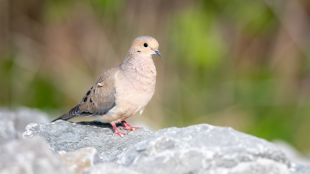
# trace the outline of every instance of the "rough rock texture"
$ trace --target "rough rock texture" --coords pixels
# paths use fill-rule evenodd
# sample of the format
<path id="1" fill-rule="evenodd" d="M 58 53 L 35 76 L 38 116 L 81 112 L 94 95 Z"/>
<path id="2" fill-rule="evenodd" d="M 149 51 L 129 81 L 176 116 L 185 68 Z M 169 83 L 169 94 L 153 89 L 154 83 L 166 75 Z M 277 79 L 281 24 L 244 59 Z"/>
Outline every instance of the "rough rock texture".
<path id="1" fill-rule="evenodd" d="M 287 167 L 287 166 L 281 163 L 266 159 L 258 159 L 258 160 L 251 162 L 243 162 L 238 164 L 237 166 L 230 169 L 224 169 L 222 168 L 204 172 L 202 173 L 213 173 L 226 174 L 224 173 L 231 174 L 290 174 L 290 170 Z M 215 171 L 217 172 L 212 172 Z"/>
<path id="2" fill-rule="evenodd" d="M 48 123 L 49 121 L 47 114 L 44 113 L 39 111 L 40 110 L 24 108 L 19 108 L 14 112 L 7 109 L 4 109 L 0 110 L 0 120 L 4 120 L 13 122 L 14 127 L 17 133 L 21 134 L 24 132 L 25 128 L 28 124 L 33 122 L 40 123 Z"/>
<path id="3" fill-rule="evenodd" d="M 0 145 L 2 145 L 12 140 L 17 139 L 18 136 L 17 135 L 16 131 L 14 127 L 14 122 L 10 120 L 7 118 L 2 118 L 0 113 Z"/>
<path id="4" fill-rule="evenodd" d="M 103 163 L 105 164 L 100 164 L 93 166 L 95 167 L 85 169 L 83 173 L 84 174 L 142 174 L 142 173 L 137 172 L 128 168 L 123 167 L 120 165 L 113 163 Z"/>
<path id="5" fill-rule="evenodd" d="M 81 174 L 85 168 L 91 167 L 95 164 L 94 163 L 95 156 L 97 152 L 95 148 L 91 147 L 87 147 L 76 151 L 70 152 L 63 154 L 59 155 L 59 159 L 66 165 L 71 172 L 77 174 Z"/>
<path id="6" fill-rule="evenodd" d="M 236 131 L 230 128 L 224 128 L 203 124 L 182 128 L 170 128 L 161 130 L 156 132 L 147 139 L 137 144 L 133 147 L 119 156 L 117 163 L 142 173 L 158 173 L 162 174 L 167 173 L 209 173 L 237 173 L 246 174 L 252 170 L 253 166 L 257 166 L 257 173 L 265 173 L 262 171 L 276 171 L 273 173 L 287 173 L 290 166 L 290 162 L 281 150 L 280 150 L 273 144 L 264 140 Z M 272 163 L 265 162 L 270 160 Z M 241 165 L 243 167 L 237 167 Z"/>
<path id="7" fill-rule="evenodd" d="M 305 166 L 310 166 L 310 156 L 308 156 L 308 157 L 301 154 L 297 149 L 287 142 L 286 142 L 282 140 L 274 140 L 271 142 L 277 146 L 277 147 L 283 151 L 292 162 L 293 163 Z M 310 174 L 310 172 L 308 173 Z"/>
<path id="8" fill-rule="evenodd" d="M 105 162 L 112 162 L 116 160 L 118 155 L 127 150 L 137 143 L 149 137 L 152 133 L 149 131 L 143 129 L 139 129 L 131 132 L 123 138 L 119 136 L 112 136 L 113 134 L 112 128 L 110 124 L 106 124 L 98 122 L 84 123 L 72 123 L 65 121 L 60 120 L 53 123 L 43 124 L 33 123 L 28 125 L 23 135 L 24 138 L 27 138 L 35 136 L 40 136 L 46 139 L 50 146 L 53 151 L 60 153 L 72 151 L 87 147 L 94 147 L 98 151 L 99 155 L 100 161 Z"/>
<path id="9" fill-rule="evenodd" d="M 25 138 L 29 138 L 35 136 L 42 136 L 48 143 L 50 149 L 60 154 L 61 163 L 76 173 L 90 174 L 105 173 L 117 174 L 122 173 L 136 174 L 149 173 L 172 174 L 176 173 L 209 174 L 310 174 L 310 167 L 305 165 L 291 164 L 289 160 L 278 147 L 271 143 L 262 139 L 238 132 L 230 128 L 218 127 L 204 124 L 192 126 L 184 128 L 171 128 L 160 130 L 154 133 L 142 129 L 133 131 L 123 138 L 116 136 L 112 137 L 113 129 L 110 125 L 97 122 L 85 123 L 72 123 L 64 121 L 58 121 L 54 123 L 32 123 L 27 126 L 23 136 Z M 17 138 L 12 128 L 16 123 L 16 119 L 7 119 L 0 129 L 0 146 L 1 144 L 1 136 L 6 138 L 3 142 Z M 34 148 L 29 151 L 36 154 L 41 148 Z M 16 139 L 0 147 L 1 149 L 14 142 L 16 143 Z M 11 153 L 8 158 L 16 158 L 16 154 Z M 99 159 L 97 159 L 93 148 L 97 150 Z M 0 174 L 3 167 L 6 163 L 0 165 Z M 24 166 L 32 166 L 36 166 L 28 163 Z M 20 142 L 16 146 L 24 146 Z M 3 112 L 0 111 L 0 119 Z M 50 170 L 55 171 L 57 167 Z M 6 131 L 6 135 L 1 133 Z M 123 133 L 128 131 L 121 130 Z M 83 148 L 90 149 L 85 151 Z"/>
<path id="10" fill-rule="evenodd" d="M 14 125 L 17 132 L 22 134 L 25 130 L 25 127 L 30 123 L 34 123 L 32 122 L 39 123 L 49 123 L 50 121 L 47 114 L 35 109 L 21 108 L 19 108 L 15 113 L 16 115 L 14 121 Z"/>
<path id="11" fill-rule="evenodd" d="M 8 143 L 0 147 L 0 152 L 1 156 L 0 161 L 0 173 L 3 174 L 43 174 L 41 173 L 48 174 L 66 174 L 70 173 L 67 169 L 52 152 L 48 149 L 47 144 L 42 138 L 38 137 L 32 139 L 22 140 L 15 140 Z"/>
<path id="12" fill-rule="evenodd" d="M 24 130 L 27 124 L 34 122 L 46 123 L 48 122 L 47 115 L 37 110 L 34 110 L 25 108 L 21 108 L 14 112 L 13 112 L 7 109 L 1 109 L 0 112 L 0 145 L 2 145 L 6 143 L 16 139 L 20 137 Z"/>
<path id="13" fill-rule="evenodd" d="M 291 169 L 291 173 L 294 174 L 310 174 L 310 166 L 308 165 L 303 165 L 293 164 Z"/>

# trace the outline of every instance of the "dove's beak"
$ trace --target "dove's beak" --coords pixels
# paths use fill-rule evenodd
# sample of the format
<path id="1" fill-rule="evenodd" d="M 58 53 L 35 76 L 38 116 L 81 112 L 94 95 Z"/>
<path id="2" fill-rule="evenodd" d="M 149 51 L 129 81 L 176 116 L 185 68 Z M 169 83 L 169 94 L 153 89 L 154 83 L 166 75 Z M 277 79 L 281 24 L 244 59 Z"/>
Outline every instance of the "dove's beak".
<path id="1" fill-rule="evenodd" d="M 162 54 L 156 49 L 154 49 L 154 52 L 161 57 L 162 57 Z"/>

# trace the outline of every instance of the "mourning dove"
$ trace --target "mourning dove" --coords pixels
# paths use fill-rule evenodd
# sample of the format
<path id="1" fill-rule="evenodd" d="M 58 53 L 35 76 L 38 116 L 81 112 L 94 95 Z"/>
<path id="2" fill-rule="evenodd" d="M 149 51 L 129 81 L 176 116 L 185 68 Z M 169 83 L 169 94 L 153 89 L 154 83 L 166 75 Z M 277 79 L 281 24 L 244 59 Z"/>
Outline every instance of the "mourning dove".
<path id="1" fill-rule="evenodd" d="M 152 54 L 156 54 L 162 57 L 161 53 L 158 50 L 159 43 L 154 38 L 147 36 L 142 36 L 135 39 L 132 44 L 124 61 L 119 65 L 109 70 L 102 75 L 96 83 L 96 84 L 89 89 L 81 101 L 67 113 L 52 121 L 53 122 L 60 119 L 64 120 L 68 120 L 74 117 L 83 116 L 88 116 L 93 117 L 99 121 L 109 123 L 113 126 L 114 130 L 113 136 L 117 134 L 122 137 L 127 134 L 118 131 L 116 124 L 120 122 L 126 126 L 121 129 L 133 130 L 141 128 L 139 127 L 131 127 L 125 120 L 130 117 L 143 110 L 151 99 L 155 91 L 156 75 L 156 68 L 152 58 Z"/>

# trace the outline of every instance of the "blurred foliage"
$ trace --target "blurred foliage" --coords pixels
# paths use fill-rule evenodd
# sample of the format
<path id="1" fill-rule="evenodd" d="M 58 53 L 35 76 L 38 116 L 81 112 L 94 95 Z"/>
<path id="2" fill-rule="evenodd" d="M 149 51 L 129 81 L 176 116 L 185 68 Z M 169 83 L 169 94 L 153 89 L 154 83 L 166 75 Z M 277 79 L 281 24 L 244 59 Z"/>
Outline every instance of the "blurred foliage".
<path id="1" fill-rule="evenodd" d="M 60 113 L 65 112 L 78 103 L 86 91 L 99 77 L 105 71 L 121 62 L 125 57 L 132 40 L 141 35 L 151 35 L 159 41 L 163 58 L 154 57 L 158 73 L 156 92 L 152 100 L 142 115 L 129 118 L 150 124 L 155 129 L 171 126 L 185 126 L 202 123 L 226 126 L 270 140 L 281 139 L 288 141 L 302 151 L 307 152 L 310 148 L 310 141 L 308 137 L 310 118 L 310 74 L 309 53 L 310 5 L 309 1 L 267 0 L 250 1 L 236 0 L 188 0 L 156 1 L 92 0 L 88 1 L 58 0 L 33 0 L 29 1 L 3 0 L 0 9 L 0 89 L 0 106 L 15 108 L 19 106 L 35 107 L 44 110 L 56 110 Z"/>

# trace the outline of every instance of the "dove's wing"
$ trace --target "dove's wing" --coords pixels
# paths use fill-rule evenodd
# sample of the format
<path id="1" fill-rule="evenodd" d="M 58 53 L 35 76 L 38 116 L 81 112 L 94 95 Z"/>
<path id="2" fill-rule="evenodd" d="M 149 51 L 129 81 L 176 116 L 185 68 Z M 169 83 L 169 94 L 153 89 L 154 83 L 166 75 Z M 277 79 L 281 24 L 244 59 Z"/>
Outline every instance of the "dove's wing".
<path id="1" fill-rule="evenodd" d="M 115 75 L 118 71 L 119 70 L 119 66 L 116 67 L 111 69 L 103 74 L 93 87 L 90 88 L 80 102 L 66 114 L 65 114 L 54 120 L 52 121 L 55 121 L 59 119 L 68 120 L 74 117 L 79 116 L 101 115 L 105 114 L 111 109 L 115 106 L 115 92 L 116 94 L 115 85 Z"/>

